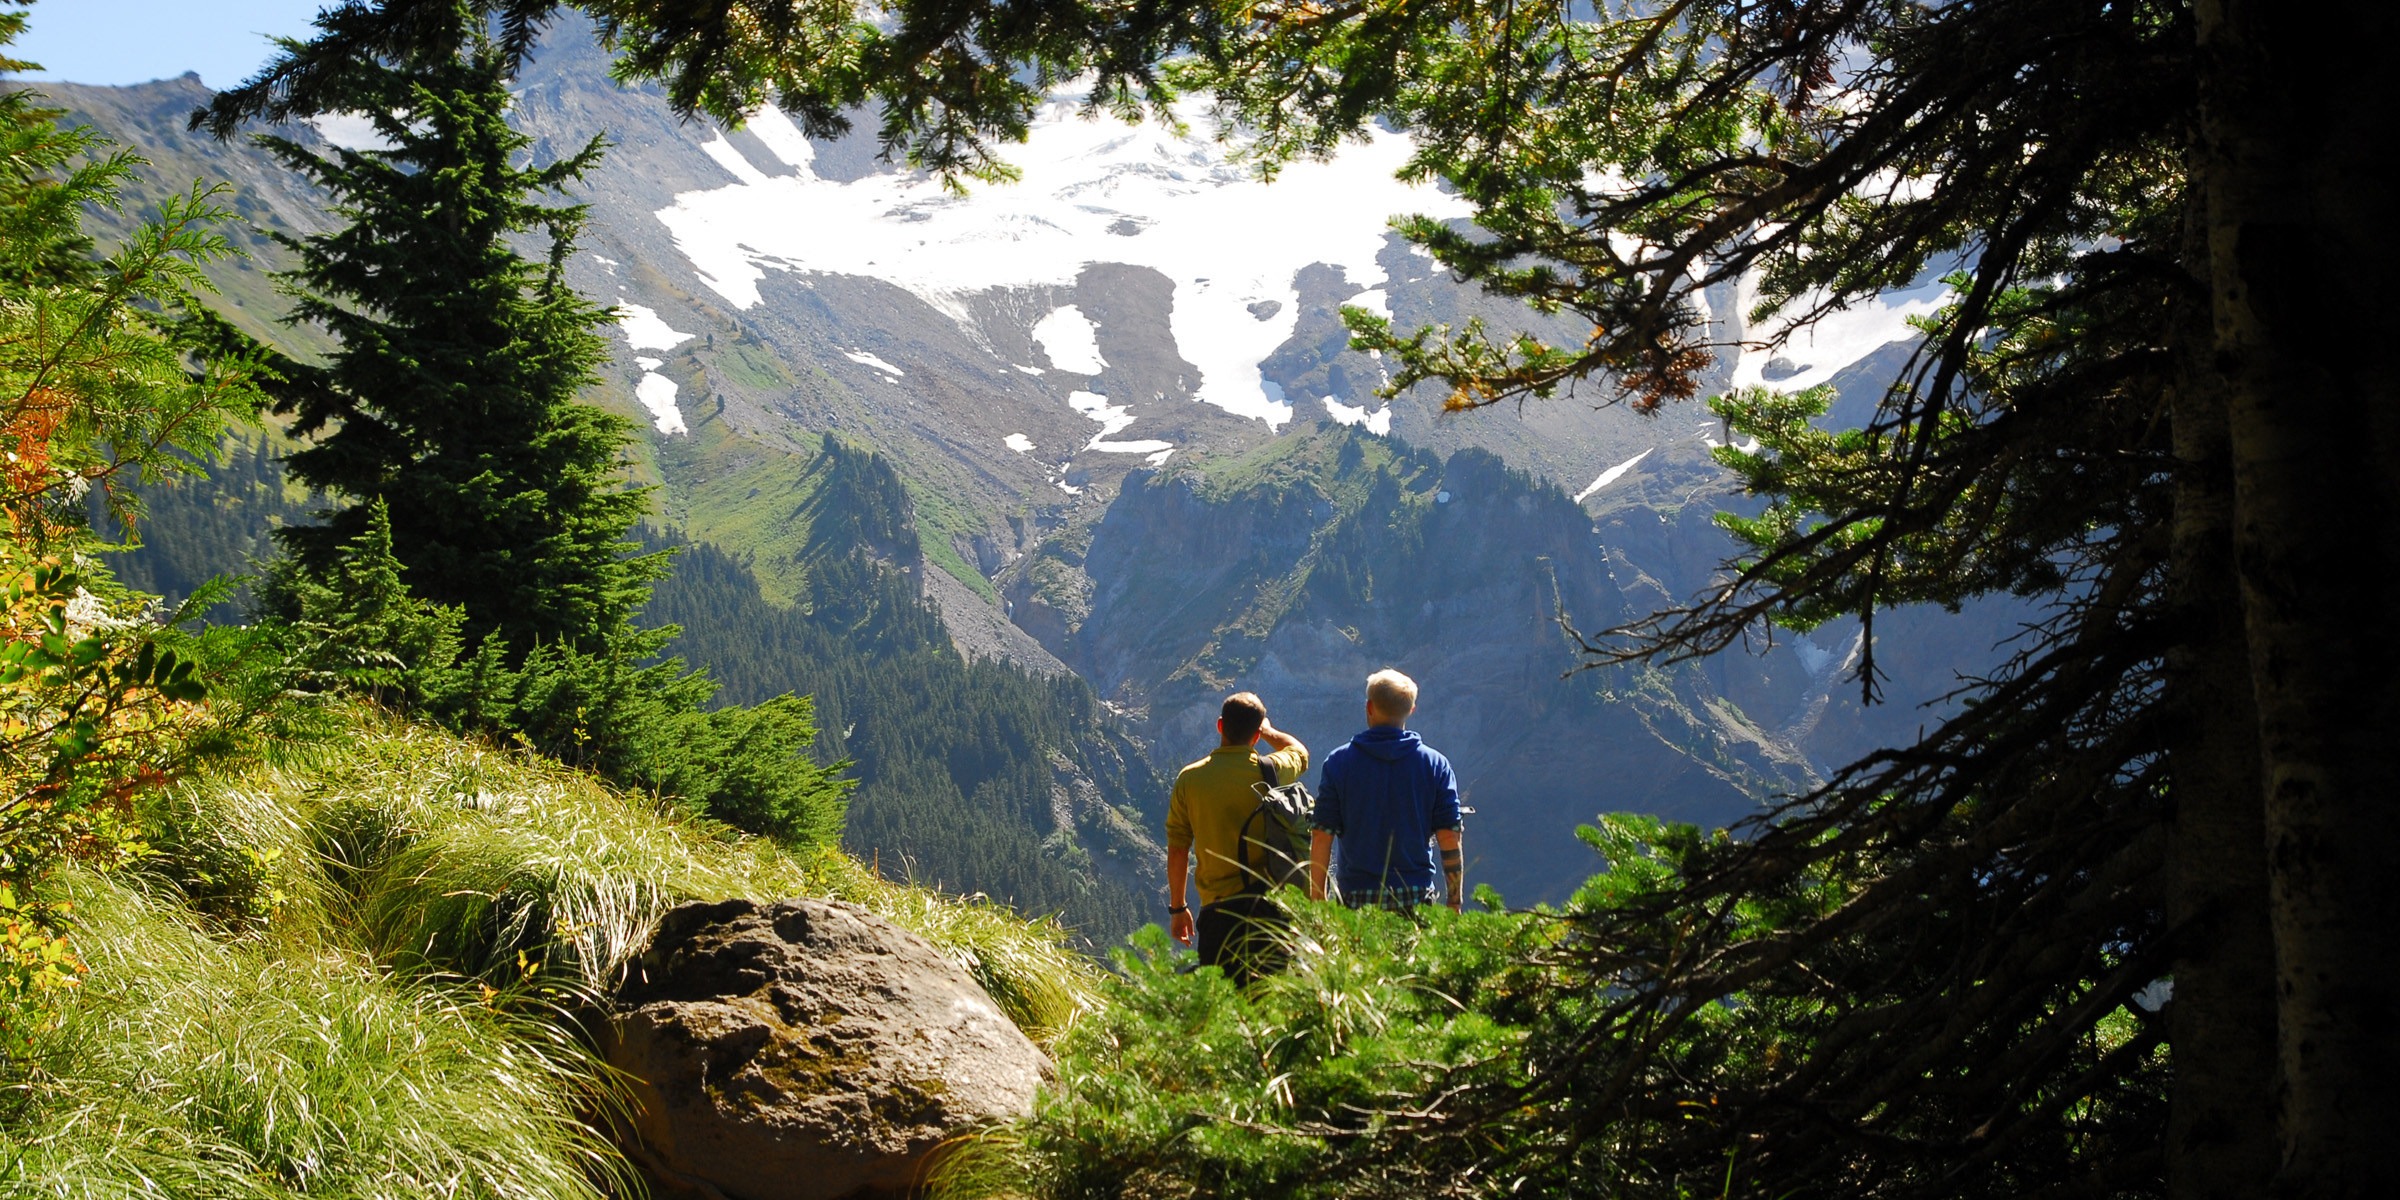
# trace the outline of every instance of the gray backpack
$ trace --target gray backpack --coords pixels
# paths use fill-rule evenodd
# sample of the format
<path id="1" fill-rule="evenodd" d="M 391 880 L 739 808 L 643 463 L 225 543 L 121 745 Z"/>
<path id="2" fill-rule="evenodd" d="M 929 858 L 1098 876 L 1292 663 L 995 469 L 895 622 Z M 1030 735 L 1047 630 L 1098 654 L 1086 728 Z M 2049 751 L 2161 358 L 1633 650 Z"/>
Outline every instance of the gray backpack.
<path id="1" fill-rule="evenodd" d="M 1278 785 L 1272 764 L 1259 762 L 1262 782 L 1252 786 L 1260 799 L 1241 827 L 1239 851 L 1244 875 L 1240 895 L 1262 895 L 1280 886 L 1307 887 L 1312 825 L 1313 798 L 1302 781 Z"/>

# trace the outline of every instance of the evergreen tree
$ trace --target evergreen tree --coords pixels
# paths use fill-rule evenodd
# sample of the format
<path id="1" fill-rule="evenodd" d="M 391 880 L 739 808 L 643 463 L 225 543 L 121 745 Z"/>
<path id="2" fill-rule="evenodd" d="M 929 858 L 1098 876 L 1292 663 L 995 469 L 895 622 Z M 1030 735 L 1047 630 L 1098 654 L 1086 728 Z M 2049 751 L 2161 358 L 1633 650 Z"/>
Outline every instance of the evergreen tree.
<path id="1" fill-rule="evenodd" d="M 1625 1155 L 1606 1169 L 1664 1192 L 2016 1195 L 2045 1189 L 2206 1196 L 2370 1194 L 2400 1046 L 2390 1035 L 2395 897 L 2377 866 L 2400 852 L 2381 805 L 2400 666 L 2384 639 L 2349 641 L 2382 607 L 2367 564 L 2392 558 L 2390 524 L 2350 519 L 2391 506 L 2396 476 L 2390 383 L 2351 349 L 2388 342 L 2390 242 L 2363 165 L 2384 142 L 2367 46 L 2392 32 L 2388 7 L 2004 0 L 1938 5 L 1838 0 L 1574 10 L 1500 3 L 1263 9 L 1211 78 L 1274 158 L 1325 151 L 1375 115 L 1417 135 L 1416 171 L 1445 180 L 1476 205 L 1477 231 L 1412 219 L 1403 229 L 1465 279 L 1588 322 L 1589 339 L 1562 347 L 1480 326 L 1410 333 L 1353 313 L 1357 342 L 1400 364 L 1392 387 L 1439 381 L 1460 409 L 1597 384 L 1647 410 L 1692 395 L 1725 336 L 1702 292 L 1738 283 L 1798 325 L 1942 271 L 1951 293 L 1863 430 L 1822 429 L 1824 396 L 1730 395 L 1716 408 L 1763 448 L 1719 456 L 1770 508 L 1726 523 L 1747 549 L 1719 589 L 1589 647 L 1602 660 L 1712 654 L 1772 627 L 2011 591 L 2048 609 L 1955 718 L 1861 763 L 1734 841 L 1678 835 L 1611 849 L 1664 867 L 1657 886 L 1600 888 L 1573 929 L 1580 984 L 1614 989 L 1560 1032 L 1512 1102 L 1552 1102 L 1545 1169 L 1576 1172 L 1581 1154 Z M 2338 28 L 2342 45 L 2320 63 L 2309 30 Z"/>
<path id="2" fill-rule="evenodd" d="M 563 271 L 585 210 L 538 200 L 580 178 L 602 152 L 599 140 L 550 165 L 517 165 L 532 142 L 507 126 L 509 57 L 482 34 L 467 5 L 447 4 L 401 53 L 355 64 L 341 76 L 340 106 L 369 115 L 386 147 L 320 155 L 286 138 L 260 139 L 280 159 L 330 192 L 348 225 L 326 235 L 281 239 L 300 259 L 285 279 L 298 298 L 292 320 L 322 323 L 340 346 L 321 369 L 278 359 L 278 406 L 306 444 L 286 459 L 292 477 L 353 504 L 275 534 L 290 556 L 272 569 L 259 597 L 303 687 L 321 682 L 363 693 L 457 730 L 507 738 L 747 830 L 798 845 L 837 837 L 849 781 L 807 757 L 816 732 L 808 701 L 783 695 L 743 708 L 709 711 L 715 681 L 659 654 L 677 631 L 636 628 L 633 618 L 668 565 L 665 553 L 639 555 L 627 535 L 648 507 L 647 490 L 622 485 L 631 422 L 576 401 L 606 351 L 595 329 L 608 315 L 567 286 Z M 528 261 L 516 247 L 527 238 L 547 239 L 546 262 Z"/>
<path id="3" fill-rule="evenodd" d="M 293 320 L 320 322 L 341 340 L 329 366 L 307 373 L 283 402 L 297 436 L 316 440 L 289 456 L 291 474 L 308 485 L 358 502 L 316 525 L 291 527 L 277 536 L 301 562 L 319 570 L 364 530 L 369 501 L 388 507 L 393 549 L 426 600 L 464 607 L 471 642 L 496 633 L 516 659 L 545 642 L 598 653 L 626 640 L 629 618 L 664 567 L 657 556 L 630 557 L 626 533 L 647 509 L 645 493 L 621 485 L 630 422 L 575 400 L 606 354 L 595 328 L 607 314 L 565 285 L 562 270 L 584 212 L 580 206 L 545 206 L 536 197 L 575 181 L 599 158 L 599 142 L 547 166 L 515 166 L 530 140 L 508 128 L 505 63 L 488 45 L 473 40 L 458 54 L 430 54 L 403 67 L 361 63 L 347 79 L 346 103 L 368 114 L 390 148 L 317 154 L 285 138 L 261 139 L 277 156 L 335 196 L 345 228 L 286 242 L 301 261 L 287 279 L 298 295 Z M 528 262 L 515 243 L 531 233 L 548 238 L 547 263 Z"/>

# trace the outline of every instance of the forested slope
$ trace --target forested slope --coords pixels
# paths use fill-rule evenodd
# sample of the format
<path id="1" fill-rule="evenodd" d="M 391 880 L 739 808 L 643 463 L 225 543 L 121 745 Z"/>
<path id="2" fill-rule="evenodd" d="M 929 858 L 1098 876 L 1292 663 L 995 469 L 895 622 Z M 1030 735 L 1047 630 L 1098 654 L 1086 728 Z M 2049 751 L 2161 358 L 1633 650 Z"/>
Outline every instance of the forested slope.
<path id="1" fill-rule="evenodd" d="M 1157 848 L 1146 831 L 1161 819 L 1165 789 L 1139 746 L 1080 678 L 1038 676 L 1008 663 L 965 659 L 918 590 L 922 561 L 910 500 L 888 461 L 827 437 L 821 455 L 801 468 L 788 520 L 759 526 L 793 542 L 782 561 L 800 591 L 790 606 L 766 600 L 750 561 L 708 543 L 682 543 L 673 574 L 659 585 L 645 619 L 684 629 L 671 651 L 708 667 L 725 685 L 722 700 L 743 704 L 788 691 L 815 696 L 822 755 L 852 759 L 861 785 L 852 798 L 844 846 L 895 877 L 911 877 L 952 890 L 988 893 L 1030 913 L 1058 913 L 1087 934 L 1111 940 L 1147 916 L 1146 901 L 1158 869 Z"/>
<path id="2" fill-rule="evenodd" d="M 910 498 L 886 460 L 828 437 L 817 454 L 775 458 L 784 512 L 756 524 L 758 544 L 782 565 L 792 601 L 769 600 L 749 557 L 674 533 L 653 534 L 656 544 L 677 549 L 674 572 L 659 584 L 641 621 L 684 628 L 669 650 L 722 682 L 718 704 L 752 704 L 786 692 L 816 697 L 820 760 L 850 760 L 858 780 L 843 844 L 890 878 L 917 880 L 955 893 L 985 893 L 1028 914 L 1059 915 L 1084 937 L 1113 942 L 1149 916 L 1146 900 L 1160 867 L 1149 830 L 1160 820 L 1165 789 L 1142 750 L 1084 683 L 1073 677 L 1043 677 L 1002 662 L 971 662 L 959 653 L 918 587 L 922 562 Z M 245 573 L 271 549 L 271 528 L 307 519 L 310 505 L 283 480 L 271 442 L 239 439 L 210 474 L 145 489 L 144 543 L 109 558 L 125 583 L 177 601 L 213 575 Z"/>

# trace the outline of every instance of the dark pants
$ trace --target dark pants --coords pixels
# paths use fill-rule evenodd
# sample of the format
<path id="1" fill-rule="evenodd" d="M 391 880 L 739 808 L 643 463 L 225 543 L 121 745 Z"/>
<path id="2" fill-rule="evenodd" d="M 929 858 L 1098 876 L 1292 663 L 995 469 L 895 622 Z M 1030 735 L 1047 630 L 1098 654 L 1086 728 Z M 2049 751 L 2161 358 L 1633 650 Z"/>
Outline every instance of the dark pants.
<path id="1" fill-rule="evenodd" d="M 1216 965 L 1238 986 L 1282 968 L 1284 953 L 1278 934 L 1288 919 L 1285 913 L 1268 897 L 1238 895 L 1200 909 L 1196 919 L 1196 943 L 1201 965 Z"/>

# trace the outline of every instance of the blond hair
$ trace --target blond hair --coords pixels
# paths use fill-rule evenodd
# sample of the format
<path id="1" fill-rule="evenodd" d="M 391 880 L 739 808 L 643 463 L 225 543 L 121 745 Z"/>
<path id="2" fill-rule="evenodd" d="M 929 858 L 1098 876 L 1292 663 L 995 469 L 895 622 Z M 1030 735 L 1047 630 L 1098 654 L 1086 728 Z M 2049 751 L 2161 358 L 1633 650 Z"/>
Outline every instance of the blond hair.
<path id="1" fill-rule="evenodd" d="M 1366 698 L 1368 706 L 1381 716 L 1402 721 L 1414 711 L 1419 690 L 1417 684 L 1409 677 L 1395 669 L 1386 667 L 1369 676 L 1366 683 Z"/>

